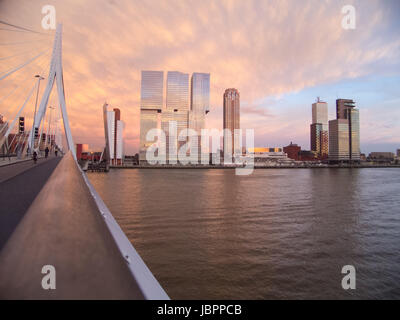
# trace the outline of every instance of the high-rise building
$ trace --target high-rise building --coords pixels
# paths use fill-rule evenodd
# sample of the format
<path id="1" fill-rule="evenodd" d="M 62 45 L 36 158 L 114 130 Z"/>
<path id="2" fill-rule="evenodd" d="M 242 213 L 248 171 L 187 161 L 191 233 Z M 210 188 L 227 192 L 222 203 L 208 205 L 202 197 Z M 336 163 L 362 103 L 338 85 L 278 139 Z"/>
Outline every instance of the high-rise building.
<path id="1" fill-rule="evenodd" d="M 336 118 L 339 119 L 346 119 L 346 111 L 347 109 L 351 109 L 355 107 L 355 103 L 353 100 L 349 99 L 337 99 L 336 102 Z"/>
<path id="2" fill-rule="evenodd" d="M 185 111 L 189 111 L 189 75 L 187 74 L 176 71 L 168 71 L 167 76 L 166 110 L 173 110 Z"/>
<path id="3" fill-rule="evenodd" d="M 360 161 L 360 134 L 359 113 L 359 109 L 349 108 L 346 112 L 346 118 L 348 119 L 349 127 L 349 151 L 350 161 Z"/>
<path id="4" fill-rule="evenodd" d="M 149 130 L 155 128 L 161 128 L 164 132 L 166 136 L 166 141 L 164 146 L 160 145 L 161 150 L 165 150 L 167 163 L 176 163 L 179 148 L 187 141 L 178 141 L 178 137 L 182 130 L 190 128 L 195 130 L 198 134 L 194 142 L 192 148 L 196 148 L 200 152 L 200 140 L 201 129 L 205 129 L 205 114 L 209 112 L 210 75 L 203 73 L 193 73 L 191 78 L 190 105 L 189 104 L 189 75 L 176 71 L 169 71 L 167 74 L 166 89 L 166 103 L 164 108 L 163 103 L 163 71 L 142 71 L 141 90 L 140 133 L 139 162 L 142 164 L 146 163 L 146 152 L 148 147 L 152 145 L 155 141 L 147 141 L 146 136 Z M 176 125 L 176 132 L 170 132 L 170 125 Z M 170 154 L 170 142 L 172 142 L 171 149 L 172 154 Z M 197 161 L 202 158 L 196 158 Z M 209 156 L 207 152 L 207 160 Z"/>
<path id="5" fill-rule="evenodd" d="M 345 119 L 337 119 L 329 121 L 329 161 L 349 161 L 349 130 L 348 121 Z"/>
<path id="6" fill-rule="evenodd" d="M 178 141 L 178 137 L 180 133 L 188 127 L 188 111 L 171 111 L 167 110 L 162 112 L 161 117 L 161 128 L 164 132 L 166 137 L 165 152 L 166 150 L 166 159 L 167 163 L 172 164 L 176 164 L 178 160 L 178 154 L 179 150 L 187 141 Z"/>
<path id="7" fill-rule="evenodd" d="M 140 115 L 140 134 L 139 157 L 140 163 L 146 163 L 146 154 L 147 148 L 154 142 L 147 141 L 146 136 L 149 130 L 160 127 L 160 114 L 163 107 L 163 71 L 141 71 L 141 92 Z"/>
<path id="8" fill-rule="evenodd" d="M 197 150 L 198 158 L 196 159 L 193 157 L 192 161 L 202 161 L 207 162 L 209 155 L 208 150 L 202 150 L 201 143 L 201 130 L 205 128 L 205 115 L 209 112 L 210 102 L 210 73 L 193 73 L 191 79 L 191 105 L 189 117 L 189 128 L 195 130 L 197 134 L 197 138 L 193 139 L 193 144 L 192 148 Z"/>
<path id="9" fill-rule="evenodd" d="M 175 71 L 168 71 L 167 76 L 166 105 L 166 109 L 162 111 L 161 120 L 161 128 L 164 132 L 166 136 L 166 143 L 165 147 L 166 153 L 166 161 L 170 164 L 177 164 L 179 148 L 187 141 L 178 141 L 178 137 L 182 130 L 186 130 L 188 128 L 189 100 L 189 76 L 188 74 Z M 175 129 L 171 132 L 170 127 L 175 125 Z"/>
<path id="10" fill-rule="evenodd" d="M 329 149 L 328 146 L 328 108 L 327 103 L 322 101 L 318 98 L 316 102 L 312 104 L 312 123 L 310 126 L 310 149 L 316 153 L 320 158 L 324 158 L 328 156 Z"/>
<path id="11" fill-rule="evenodd" d="M 337 119 L 329 121 L 329 161 L 336 162 L 360 161 L 360 135 L 359 114 L 359 110 L 355 108 L 355 104 L 353 100 L 345 99 L 339 99 L 336 101 L 337 111 Z"/>
<path id="12" fill-rule="evenodd" d="M 163 71 L 141 71 L 141 110 L 145 109 L 156 110 L 161 110 L 163 105 Z"/>
<path id="13" fill-rule="evenodd" d="M 223 129 L 229 129 L 229 133 L 224 130 L 224 142 L 223 146 L 224 154 L 230 154 L 233 156 L 239 152 L 240 154 L 240 141 L 236 138 L 235 140 L 235 129 L 240 129 L 240 94 L 238 90 L 233 88 L 230 88 L 225 90 L 223 97 Z M 228 161 L 233 159 L 224 159 Z"/>
<path id="14" fill-rule="evenodd" d="M 320 98 L 318 97 L 316 102 L 312 104 L 312 123 L 319 123 L 323 125 L 323 130 L 328 130 L 328 106 L 326 102 L 320 101 Z"/>
<path id="15" fill-rule="evenodd" d="M 106 147 L 106 157 L 108 157 L 111 165 L 120 165 L 123 163 L 124 153 L 124 144 L 123 135 L 124 123 L 120 119 L 120 111 L 117 107 L 110 111 L 106 103 L 103 108 L 104 108 L 104 113 L 105 119 L 104 123 L 105 125 Z"/>

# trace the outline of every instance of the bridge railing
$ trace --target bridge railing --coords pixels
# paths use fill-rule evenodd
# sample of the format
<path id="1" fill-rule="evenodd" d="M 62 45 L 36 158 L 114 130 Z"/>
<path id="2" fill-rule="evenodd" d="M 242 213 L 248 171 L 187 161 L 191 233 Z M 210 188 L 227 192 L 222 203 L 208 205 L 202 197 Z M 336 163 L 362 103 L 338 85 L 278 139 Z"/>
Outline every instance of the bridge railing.
<path id="1" fill-rule="evenodd" d="M 125 235 L 100 197 L 74 159 L 71 153 L 67 153 L 60 162 L 36 198 L 0 253 L 0 298 L 17 299 L 170 299 Z M 49 289 L 43 283 L 47 277 L 44 271 L 49 266 L 54 267 L 56 286 Z"/>

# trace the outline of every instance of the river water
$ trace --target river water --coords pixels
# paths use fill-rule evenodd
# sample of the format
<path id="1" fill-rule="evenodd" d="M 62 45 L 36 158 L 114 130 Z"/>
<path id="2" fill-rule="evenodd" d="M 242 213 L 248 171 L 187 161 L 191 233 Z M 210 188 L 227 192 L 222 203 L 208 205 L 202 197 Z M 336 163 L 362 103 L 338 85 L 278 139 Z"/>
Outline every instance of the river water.
<path id="1" fill-rule="evenodd" d="M 89 178 L 149 268 L 172 299 L 307 299 L 400 298 L 400 170 L 396 168 L 343 169 L 259 169 L 249 176 L 236 176 L 234 169 L 113 169 L 107 173 L 88 173 Z M 341 272 L 344 265 L 354 265 L 356 272 L 356 290 L 343 290 L 341 283 L 344 276 Z"/>

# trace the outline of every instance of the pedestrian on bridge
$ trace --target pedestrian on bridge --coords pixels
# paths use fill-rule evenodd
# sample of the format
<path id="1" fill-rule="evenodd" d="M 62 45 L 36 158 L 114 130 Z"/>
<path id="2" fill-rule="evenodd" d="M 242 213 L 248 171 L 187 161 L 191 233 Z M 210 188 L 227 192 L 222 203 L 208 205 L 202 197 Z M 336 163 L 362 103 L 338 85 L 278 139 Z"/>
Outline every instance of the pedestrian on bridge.
<path id="1" fill-rule="evenodd" d="M 45 158 L 47 158 L 49 153 L 49 149 L 50 148 L 46 147 L 45 152 Z"/>
<path id="2" fill-rule="evenodd" d="M 33 153 L 33 160 L 36 165 L 37 162 L 37 153 L 35 150 Z"/>

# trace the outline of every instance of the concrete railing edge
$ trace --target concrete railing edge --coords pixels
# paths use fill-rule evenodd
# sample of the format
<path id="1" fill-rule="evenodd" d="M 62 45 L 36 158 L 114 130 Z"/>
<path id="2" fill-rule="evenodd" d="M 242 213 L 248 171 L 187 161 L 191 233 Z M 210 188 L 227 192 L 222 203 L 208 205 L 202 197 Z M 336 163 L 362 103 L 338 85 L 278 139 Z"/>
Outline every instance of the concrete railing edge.
<path id="1" fill-rule="evenodd" d="M 169 300 L 169 297 L 140 256 L 117 222 L 110 211 L 101 198 L 89 180 L 85 172 L 80 167 L 78 163 L 74 160 L 98 208 L 99 212 L 102 216 L 108 229 L 110 232 L 114 240 L 132 275 L 135 279 L 145 299 L 154 300 Z"/>

